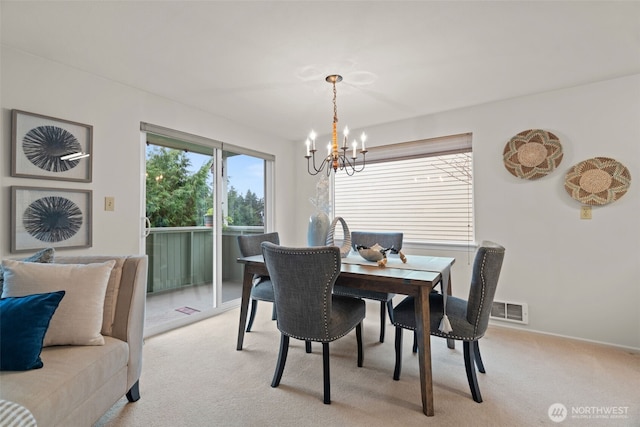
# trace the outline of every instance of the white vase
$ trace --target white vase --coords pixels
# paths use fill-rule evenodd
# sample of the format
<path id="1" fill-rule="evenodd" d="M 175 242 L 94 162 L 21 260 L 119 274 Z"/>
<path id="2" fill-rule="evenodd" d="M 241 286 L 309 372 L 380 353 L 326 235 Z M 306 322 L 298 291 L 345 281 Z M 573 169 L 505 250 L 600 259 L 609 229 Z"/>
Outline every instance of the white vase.
<path id="1" fill-rule="evenodd" d="M 320 211 L 311 215 L 309 220 L 308 231 L 307 237 L 309 246 L 325 246 L 328 232 L 330 225 L 330 221 L 329 217 L 325 212 Z"/>

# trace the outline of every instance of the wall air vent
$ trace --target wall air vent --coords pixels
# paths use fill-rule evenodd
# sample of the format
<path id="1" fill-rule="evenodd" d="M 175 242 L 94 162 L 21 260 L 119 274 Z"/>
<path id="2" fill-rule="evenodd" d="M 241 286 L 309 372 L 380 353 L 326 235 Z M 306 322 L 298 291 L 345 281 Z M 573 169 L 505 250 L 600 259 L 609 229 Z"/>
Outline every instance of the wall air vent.
<path id="1" fill-rule="evenodd" d="M 528 307 L 526 303 L 503 302 L 499 301 L 493 301 L 490 317 L 491 319 L 500 320 L 524 324 L 528 324 Z"/>

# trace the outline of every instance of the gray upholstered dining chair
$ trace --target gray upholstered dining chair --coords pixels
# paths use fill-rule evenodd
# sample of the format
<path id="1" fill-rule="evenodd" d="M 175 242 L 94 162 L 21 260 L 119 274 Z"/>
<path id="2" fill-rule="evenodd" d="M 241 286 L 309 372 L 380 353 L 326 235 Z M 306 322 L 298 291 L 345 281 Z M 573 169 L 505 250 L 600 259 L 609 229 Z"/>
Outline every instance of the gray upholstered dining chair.
<path id="1" fill-rule="evenodd" d="M 393 316 L 392 308 L 393 310 L 392 300 L 395 294 L 389 293 L 350 288 L 346 286 L 336 285 L 334 289 L 334 294 L 338 295 L 375 300 L 380 302 L 380 336 L 379 341 L 384 342 L 385 335 L 386 313 L 388 311 L 391 321 Z M 357 246 L 363 246 L 370 247 L 376 244 L 376 243 L 385 248 L 393 247 L 398 251 L 402 250 L 403 237 L 403 233 L 399 232 L 375 232 L 353 231 L 351 235 L 353 249 L 356 250 Z M 387 252 L 388 257 L 399 256 Z"/>
<path id="2" fill-rule="evenodd" d="M 253 285 L 251 290 L 250 299 L 251 303 L 250 316 L 246 328 L 246 332 L 250 332 L 252 326 L 254 321 L 258 303 L 258 300 L 274 303 L 274 295 L 272 282 L 268 276 L 259 276 L 255 275 L 253 279 Z M 271 233 L 248 235 L 242 235 L 238 236 L 238 241 L 240 252 L 243 257 L 253 256 L 262 254 L 261 243 L 266 241 L 279 244 L 279 236 L 276 231 Z M 272 310 L 272 320 L 276 319 L 275 305 Z"/>
<path id="3" fill-rule="evenodd" d="M 439 330 L 439 326 L 444 313 L 443 306 L 443 294 L 433 292 L 429 295 L 430 313 L 430 334 L 445 338 L 463 341 L 463 353 L 467 377 L 473 400 L 480 403 L 482 399 L 476 376 L 476 366 L 481 373 L 486 373 L 481 356 L 478 341 L 485 334 L 488 324 L 490 312 L 498 282 L 505 251 L 504 247 L 492 242 L 483 242 L 476 254 L 473 266 L 469 295 L 467 300 L 450 296 L 446 300 L 446 314 L 453 330 L 448 333 Z M 401 368 L 402 352 L 402 328 L 415 331 L 416 327 L 415 310 L 415 301 L 413 297 L 407 297 L 395 307 L 393 321 L 396 328 L 395 348 L 396 358 L 393 380 L 399 380 Z"/>
<path id="4" fill-rule="evenodd" d="M 281 339 L 278 360 L 271 386 L 278 387 L 282 377 L 287 356 L 290 338 L 308 341 L 322 342 L 323 348 L 324 404 L 331 403 L 330 392 L 329 343 L 346 335 L 355 328 L 357 341 L 357 365 L 361 368 L 363 361 L 362 334 L 362 321 L 365 315 L 365 303 L 361 300 L 332 294 L 334 284 L 340 272 L 341 264 L 340 251 L 338 247 L 328 246 L 305 248 L 289 248 L 266 242 L 261 244 L 265 262 L 273 284 L 277 317 L 277 326 L 281 333 Z"/>

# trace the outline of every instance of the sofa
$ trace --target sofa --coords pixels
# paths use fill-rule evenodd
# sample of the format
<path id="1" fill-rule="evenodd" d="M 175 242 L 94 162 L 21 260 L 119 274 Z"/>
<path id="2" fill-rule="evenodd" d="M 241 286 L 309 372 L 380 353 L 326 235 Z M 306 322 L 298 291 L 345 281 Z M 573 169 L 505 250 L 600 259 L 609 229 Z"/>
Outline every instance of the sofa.
<path id="1" fill-rule="evenodd" d="M 27 289 L 35 279 L 29 275 L 37 267 L 35 274 L 55 276 L 64 282 L 51 286 L 66 289 L 55 311 L 47 328 L 38 362 L 34 369 L 18 370 L 3 370 L 0 374 L 0 401 L 11 405 L 0 405 L 0 420 L 4 419 L 1 411 L 24 407 L 30 412 L 38 426 L 90 427 L 111 407 L 125 395 L 130 403 L 140 399 L 139 380 L 141 372 L 147 274 L 147 256 L 56 256 L 52 263 L 34 263 L 3 261 L 4 277 L 2 297 L 29 298 L 39 290 Z M 90 322 L 73 316 L 90 315 L 100 313 L 98 333 L 90 337 L 77 337 Z M 99 292 L 104 296 L 102 310 L 92 309 L 90 298 L 77 292 L 87 292 L 103 286 Z M 55 318 L 65 303 L 74 303 L 76 307 L 63 307 L 68 311 L 62 319 Z M 73 328 L 56 323 L 57 331 L 52 330 L 56 321 L 72 322 Z M 80 304 L 71 297 L 83 297 Z M 91 279 L 104 276 L 107 283 L 103 284 L 101 278 Z M 93 269 L 90 275 L 83 269 Z"/>

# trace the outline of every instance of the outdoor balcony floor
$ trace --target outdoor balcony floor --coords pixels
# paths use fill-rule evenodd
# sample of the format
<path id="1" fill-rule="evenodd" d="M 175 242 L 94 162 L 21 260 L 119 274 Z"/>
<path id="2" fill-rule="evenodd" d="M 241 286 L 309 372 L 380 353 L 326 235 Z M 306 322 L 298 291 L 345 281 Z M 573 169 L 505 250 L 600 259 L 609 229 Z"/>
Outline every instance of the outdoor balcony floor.
<path id="1" fill-rule="evenodd" d="M 211 309 L 213 305 L 213 288 L 211 283 L 195 286 L 191 286 L 175 290 L 158 293 L 147 294 L 145 324 L 145 330 L 152 330 L 160 326 L 174 321 L 182 323 L 186 317 Z M 241 297 L 241 290 L 242 284 L 233 282 L 223 282 L 222 287 L 222 302 L 225 303 Z"/>

